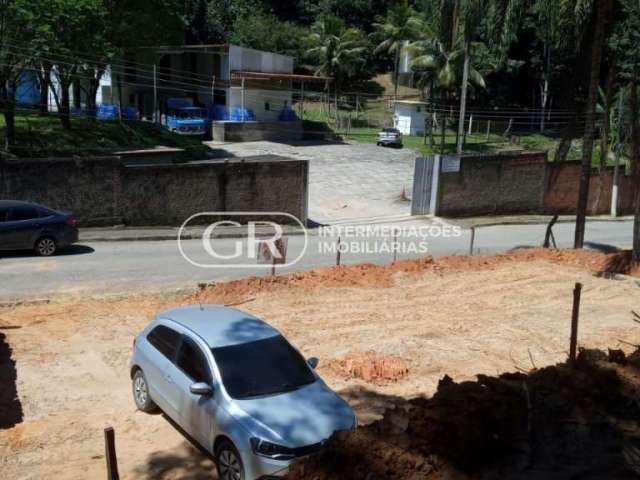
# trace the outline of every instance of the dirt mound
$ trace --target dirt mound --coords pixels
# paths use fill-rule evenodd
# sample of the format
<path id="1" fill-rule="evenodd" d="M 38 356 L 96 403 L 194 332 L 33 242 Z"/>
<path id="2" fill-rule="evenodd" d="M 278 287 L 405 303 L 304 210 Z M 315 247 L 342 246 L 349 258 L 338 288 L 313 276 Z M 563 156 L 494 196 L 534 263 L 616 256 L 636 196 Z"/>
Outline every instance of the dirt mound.
<path id="1" fill-rule="evenodd" d="M 394 382 L 399 380 L 406 376 L 409 372 L 408 367 L 403 359 L 397 356 L 373 351 L 365 352 L 352 352 L 347 354 L 344 359 L 336 362 L 334 368 L 343 374 L 362 379 L 368 382 L 378 383 L 381 382 Z"/>
<path id="2" fill-rule="evenodd" d="M 413 400 L 403 409 L 388 410 L 383 419 L 353 432 L 334 436 L 320 455 L 294 466 L 287 478 L 291 480 L 311 479 L 322 480 L 341 478 L 372 480 L 391 478 L 401 480 L 448 478 L 473 479 L 513 478 L 526 479 L 597 478 L 628 479 L 640 474 L 640 389 L 640 371 L 635 367 L 608 362 L 605 352 L 583 351 L 574 369 L 564 364 L 539 369 L 528 375 L 520 373 L 504 374 L 498 377 L 478 376 L 478 381 L 456 383 L 446 376 L 441 380 L 434 398 Z"/>
<path id="3" fill-rule="evenodd" d="M 410 260 L 403 260 L 384 265 L 364 264 L 335 266 L 268 277 L 250 277 L 245 279 L 226 282 L 200 284 L 200 290 L 190 301 L 205 303 L 230 303 L 241 302 L 261 292 L 287 287 L 314 289 L 320 287 L 387 288 L 393 286 L 395 273 L 418 274 L 425 271 L 448 272 L 485 269 L 497 267 L 505 263 L 514 262 L 546 261 L 554 263 L 579 267 L 600 275 L 619 273 L 640 276 L 640 266 L 633 266 L 630 252 L 625 251 L 609 254 L 585 250 L 538 249 L 523 249 L 503 254 L 491 256 L 448 256 L 439 258 L 427 257 Z"/>

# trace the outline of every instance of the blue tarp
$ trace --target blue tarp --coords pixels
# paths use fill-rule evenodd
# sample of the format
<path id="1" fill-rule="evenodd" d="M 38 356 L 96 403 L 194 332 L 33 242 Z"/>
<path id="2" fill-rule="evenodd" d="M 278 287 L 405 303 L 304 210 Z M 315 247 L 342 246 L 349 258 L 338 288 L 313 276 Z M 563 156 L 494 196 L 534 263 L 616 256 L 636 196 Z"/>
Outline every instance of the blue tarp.
<path id="1" fill-rule="evenodd" d="M 103 120 L 115 120 L 119 118 L 119 110 L 116 105 L 108 104 L 102 104 L 97 107 L 96 118 Z"/>
<path id="2" fill-rule="evenodd" d="M 37 75 L 35 72 L 28 71 L 24 71 L 19 74 L 15 95 L 17 105 L 24 105 L 37 106 L 40 101 L 40 90 Z"/>
<path id="3" fill-rule="evenodd" d="M 139 111 L 137 107 L 133 106 L 127 106 L 122 109 L 122 116 L 124 119 L 131 120 L 138 120 L 139 118 Z"/>
<path id="4" fill-rule="evenodd" d="M 223 105 L 213 105 L 209 104 L 207 110 L 209 120 L 226 121 L 255 121 L 256 117 L 255 112 L 251 109 L 244 108 L 244 110 L 240 107 L 232 107 L 228 108 Z"/>
<path id="5" fill-rule="evenodd" d="M 289 108 L 284 108 L 281 112 L 279 116 L 279 121 L 295 121 L 299 120 L 299 119 L 295 111 Z"/>

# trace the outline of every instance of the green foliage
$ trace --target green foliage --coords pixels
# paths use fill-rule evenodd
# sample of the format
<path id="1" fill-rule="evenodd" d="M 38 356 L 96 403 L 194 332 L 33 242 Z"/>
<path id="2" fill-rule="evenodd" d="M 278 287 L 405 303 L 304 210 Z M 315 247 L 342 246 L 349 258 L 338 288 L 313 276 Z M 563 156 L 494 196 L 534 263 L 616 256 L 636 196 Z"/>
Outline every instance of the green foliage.
<path id="1" fill-rule="evenodd" d="M 338 87 L 343 87 L 347 82 L 352 81 L 360 77 L 366 66 L 367 53 L 370 47 L 364 34 L 361 30 L 347 27 L 344 21 L 337 17 L 328 14 L 321 17 L 312 27 L 312 32 L 307 39 L 309 47 L 306 51 L 306 56 L 309 60 L 310 66 L 316 75 L 333 77 Z"/>
<path id="2" fill-rule="evenodd" d="M 159 145 L 185 149 L 188 155 L 196 159 L 206 158 L 207 149 L 198 137 L 181 136 L 147 122 L 135 121 L 124 122 L 112 121 L 93 122 L 85 118 L 73 118 L 71 131 L 64 130 L 55 116 L 36 116 L 28 114 L 18 114 L 16 124 L 17 145 L 10 149 L 12 153 L 19 156 L 38 157 L 87 155 L 106 155 L 122 149 L 149 148 Z M 6 127 L 0 116 L 0 136 Z"/>
<path id="3" fill-rule="evenodd" d="M 230 43 L 246 47 L 269 51 L 292 56 L 297 59 L 302 58 L 305 52 L 305 48 L 302 39 L 309 35 L 309 30 L 305 27 L 289 22 L 280 20 L 273 14 L 259 11 L 249 15 L 240 16 L 235 20 L 233 31 L 229 38 Z"/>

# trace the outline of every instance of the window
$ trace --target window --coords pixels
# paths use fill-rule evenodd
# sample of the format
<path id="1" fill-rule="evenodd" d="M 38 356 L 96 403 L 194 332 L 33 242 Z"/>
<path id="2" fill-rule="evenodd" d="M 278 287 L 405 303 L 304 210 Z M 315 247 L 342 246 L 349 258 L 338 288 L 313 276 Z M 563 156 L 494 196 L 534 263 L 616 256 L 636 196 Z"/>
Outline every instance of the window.
<path id="1" fill-rule="evenodd" d="M 170 360 L 174 359 L 176 350 L 181 336 L 175 331 L 168 327 L 161 325 L 152 330 L 147 336 L 147 340 L 161 353 Z"/>
<path id="2" fill-rule="evenodd" d="M 20 206 L 18 207 L 14 207 L 10 210 L 9 217 L 9 221 L 18 221 L 29 220 L 39 218 L 39 211 L 35 207 L 25 206 Z"/>
<path id="3" fill-rule="evenodd" d="M 270 111 L 270 104 L 269 102 L 265 102 L 264 107 L 265 111 Z"/>
<path id="4" fill-rule="evenodd" d="M 315 378 L 303 357 L 290 345 L 284 337 L 279 335 L 270 338 L 229 346 L 213 348 L 212 351 L 221 374 L 223 384 L 231 397 L 241 399 L 264 395 L 271 395 L 296 390 L 314 382 Z"/>
<path id="5" fill-rule="evenodd" d="M 188 376 L 195 382 L 202 382 L 210 384 L 211 380 L 207 361 L 199 347 L 192 340 L 187 337 L 183 337 L 183 341 L 178 355 L 177 366 Z"/>
<path id="6" fill-rule="evenodd" d="M 417 107 L 416 108 L 416 112 L 419 113 L 421 112 L 421 107 L 419 106 Z"/>

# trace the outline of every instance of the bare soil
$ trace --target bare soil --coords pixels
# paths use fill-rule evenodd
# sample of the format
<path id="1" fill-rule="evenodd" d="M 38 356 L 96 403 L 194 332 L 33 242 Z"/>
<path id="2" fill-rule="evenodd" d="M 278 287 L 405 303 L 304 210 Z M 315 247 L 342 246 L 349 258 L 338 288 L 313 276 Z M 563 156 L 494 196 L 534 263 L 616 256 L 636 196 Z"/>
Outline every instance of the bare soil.
<path id="1" fill-rule="evenodd" d="M 632 273 L 618 257 L 592 252 L 529 250 L 492 257 L 455 257 L 398 262 L 387 266 L 364 265 L 323 269 L 268 278 L 257 278 L 202 286 L 198 293 L 186 296 L 134 295 L 118 299 L 81 299 L 46 305 L 26 305 L 0 310 L 0 375 L 3 392 L 15 387 L 17 394 L 0 395 L 0 470 L 4 479 L 80 479 L 105 477 L 103 428 L 108 425 L 115 427 L 121 479 L 212 478 L 212 461 L 196 450 L 163 416 L 136 413 L 131 396 L 127 364 L 134 336 L 159 310 L 185 303 L 243 303 L 238 306 L 276 325 L 306 356 L 320 357 L 320 372 L 329 384 L 353 404 L 363 425 L 380 419 L 386 408 L 406 404 L 409 399 L 434 396 L 445 374 L 455 382 L 474 381 L 476 374 L 492 375 L 506 371 L 538 369 L 564 361 L 567 353 L 573 284 L 577 281 L 584 283 L 580 330 L 580 345 L 592 348 L 620 347 L 628 353 L 633 349 L 627 343 L 640 344 L 640 327 L 632 321 L 631 310 L 640 311 L 639 281 L 626 275 L 608 279 L 616 269 Z M 365 381 L 334 367 L 350 353 L 372 351 L 401 359 L 409 372 L 395 381 Z M 403 451 L 409 461 L 425 461 L 409 452 Z M 395 422 L 404 425 L 408 420 L 402 417 Z"/>

